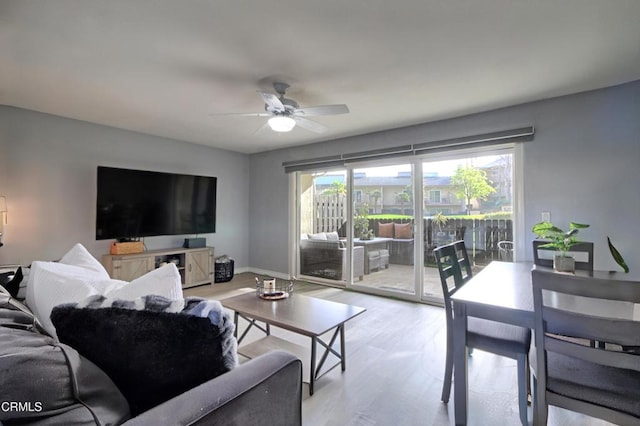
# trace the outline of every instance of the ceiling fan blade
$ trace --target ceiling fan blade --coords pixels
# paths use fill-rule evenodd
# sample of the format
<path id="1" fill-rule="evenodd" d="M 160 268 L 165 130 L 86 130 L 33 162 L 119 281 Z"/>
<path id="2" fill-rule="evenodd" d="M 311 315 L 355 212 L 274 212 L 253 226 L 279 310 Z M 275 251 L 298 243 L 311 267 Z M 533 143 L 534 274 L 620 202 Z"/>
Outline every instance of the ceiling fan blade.
<path id="1" fill-rule="evenodd" d="M 269 124 L 268 126 L 268 122 L 265 122 L 264 124 L 253 132 L 253 135 L 260 136 L 265 136 L 271 133 L 271 130 Z"/>
<path id="2" fill-rule="evenodd" d="M 307 130 L 317 133 L 325 133 L 328 129 L 327 127 L 319 123 L 297 116 L 293 116 L 294 120 L 295 120 L 297 125 Z"/>
<path id="3" fill-rule="evenodd" d="M 267 106 L 267 111 L 280 112 L 285 112 L 285 107 L 278 97 L 273 94 L 261 91 L 257 91 L 263 98 Z"/>
<path id="4" fill-rule="evenodd" d="M 325 105 L 308 107 L 296 109 L 293 113 L 297 115 L 308 116 L 335 115 L 349 113 L 349 108 L 344 104 L 337 104 L 335 105 Z"/>
<path id="5" fill-rule="evenodd" d="M 207 115 L 212 116 L 235 116 L 254 117 L 268 117 L 272 116 L 272 114 L 267 112 L 261 112 L 257 113 L 211 113 Z"/>

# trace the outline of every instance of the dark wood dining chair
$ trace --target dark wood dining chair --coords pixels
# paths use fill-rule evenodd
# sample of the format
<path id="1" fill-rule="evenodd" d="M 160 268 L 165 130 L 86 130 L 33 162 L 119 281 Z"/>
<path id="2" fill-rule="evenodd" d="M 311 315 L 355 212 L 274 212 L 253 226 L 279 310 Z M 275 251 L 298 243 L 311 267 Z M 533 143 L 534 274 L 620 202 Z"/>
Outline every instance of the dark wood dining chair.
<path id="1" fill-rule="evenodd" d="M 520 417 L 523 424 L 527 425 L 527 415 L 528 397 L 530 393 L 529 378 L 529 359 L 528 355 L 531 341 L 531 330 L 522 327 L 500 323 L 469 316 L 467 326 L 467 346 L 469 347 L 507 357 L 517 361 L 518 378 L 518 394 Z M 438 247 L 434 251 L 440 275 L 444 300 L 447 332 L 446 359 L 445 372 L 441 400 L 447 404 L 450 395 L 453 369 L 453 310 L 451 296 L 469 280 L 473 274 L 468 254 L 463 241 L 457 241 L 450 244 Z"/>
<path id="2" fill-rule="evenodd" d="M 581 260 L 580 255 L 575 260 L 575 266 L 576 270 L 593 271 L 594 265 L 594 244 L 591 242 L 579 242 L 570 249 L 570 252 L 579 253 L 585 253 L 587 260 Z M 534 263 L 539 266 L 549 267 L 553 267 L 553 258 L 540 258 L 540 251 L 548 252 L 550 255 L 556 251 L 552 248 L 541 248 L 540 246 L 548 242 L 543 240 L 533 240 L 533 247 Z"/>
<path id="3" fill-rule="evenodd" d="M 534 424 L 547 425 L 548 405 L 556 406 L 622 425 L 640 424 L 640 356 L 635 349 L 640 347 L 640 323 L 632 320 L 631 310 L 626 320 L 620 313 L 622 309 L 610 308 L 610 314 L 604 311 L 596 314 L 594 307 L 613 301 L 640 303 L 640 283 L 631 281 L 620 281 L 577 275 L 555 273 L 549 270 L 533 269 L 532 274 L 535 320 L 535 337 L 537 366 L 534 373 Z M 561 300 L 577 296 L 590 298 L 590 306 L 586 312 L 578 312 L 573 302 L 570 309 L 561 305 Z M 575 337 L 580 340 L 595 340 L 607 343 L 603 348 L 597 348 L 573 342 L 558 335 Z M 543 297 L 544 292 L 553 292 L 555 297 Z"/>

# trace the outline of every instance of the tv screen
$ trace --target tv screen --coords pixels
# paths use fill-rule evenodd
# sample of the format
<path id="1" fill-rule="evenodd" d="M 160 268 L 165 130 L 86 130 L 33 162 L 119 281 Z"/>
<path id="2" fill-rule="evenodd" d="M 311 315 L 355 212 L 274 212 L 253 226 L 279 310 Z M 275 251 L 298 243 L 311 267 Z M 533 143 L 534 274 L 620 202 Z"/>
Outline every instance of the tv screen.
<path id="1" fill-rule="evenodd" d="M 211 233 L 215 232 L 216 216 L 216 197 L 217 177 L 211 177 L 126 169 L 99 166 L 97 172 L 96 240 L 111 239 L 126 240 L 149 236 Z"/>

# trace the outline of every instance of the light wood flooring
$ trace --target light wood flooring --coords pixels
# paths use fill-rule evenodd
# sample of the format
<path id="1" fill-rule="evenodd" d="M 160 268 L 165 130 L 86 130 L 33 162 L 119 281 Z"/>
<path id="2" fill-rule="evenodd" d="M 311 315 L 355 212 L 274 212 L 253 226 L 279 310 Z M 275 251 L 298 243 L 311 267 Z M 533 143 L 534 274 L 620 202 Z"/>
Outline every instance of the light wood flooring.
<path id="1" fill-rule="evenodd" d="M 305 383 L 303 406 L 303 424 L 309 426 L 453 425 L 453 395 L 448 405 L 440 401 L 445 358 L 445 320 L 442 308 L 297 281 L 294 291 L 311 296 L 364 307 L 366 312 L 346 323 L 346 372 L 336 368 L 317 381 L 314 395 L 310 397 Z M 515 361 L 475 350 L 469 361 L 469 425 L 519 425 Z M 185 296 L 196 296 L 218 300 L 255 289 L 254 273 L 237 274 L 231 282 L 197 287 L 185 290 Z M 548 425 L 605 425 L 609 423 L 551 407 Z M 310 339 L 272 327 L 272 334 L 299 344 L 308 345 Z M 253 330 L 248 336 L 249 341 L 262 337 Z"/>

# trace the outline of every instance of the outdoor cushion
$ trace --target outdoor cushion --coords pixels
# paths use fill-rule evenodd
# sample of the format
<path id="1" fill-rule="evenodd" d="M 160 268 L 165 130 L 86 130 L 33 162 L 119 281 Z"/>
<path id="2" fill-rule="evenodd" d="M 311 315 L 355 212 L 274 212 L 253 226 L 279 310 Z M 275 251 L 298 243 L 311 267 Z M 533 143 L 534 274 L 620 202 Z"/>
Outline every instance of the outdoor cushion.
<path id="1" fill-rule="evenodd" d="M 394 234 L 396 239 L 409 239 L 413 238 L 413 226 L 411 222 L 402 224 L 394 223 Z"/>
<path id="2" fill-rule="evenodd" d="M 319 232 L 321 233 L 309 234 L 308 233 L 308 238 L 311 240 L 327 240 L 327 236 L 325 232 Z"/>
<path id="3" fill-rule="evenodd" d="M 390 222 L 388 223 L 379 223 L 378 226 L 378 237 L 389 238 L 394 238 L 394 223 Z"/>
<path id="4" fill-rule="evenodd" d="M 326 239 L 329 241 L 338 241 L 339 239 L 339 237 L 337 231 L 333 231 L 331 232 L 327 232 L 326 235 Z"/>

